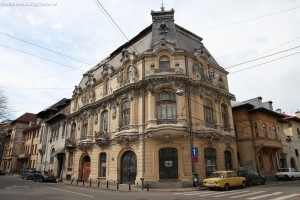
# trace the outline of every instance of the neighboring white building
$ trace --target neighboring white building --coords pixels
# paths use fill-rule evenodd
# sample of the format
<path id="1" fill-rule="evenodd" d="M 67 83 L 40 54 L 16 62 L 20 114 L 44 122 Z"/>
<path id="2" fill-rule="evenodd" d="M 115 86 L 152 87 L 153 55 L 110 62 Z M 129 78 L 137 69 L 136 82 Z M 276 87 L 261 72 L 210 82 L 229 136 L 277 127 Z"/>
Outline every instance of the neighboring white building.
<path id="1" fill-rule="evenodd" d="M 283 148 L 281 152 L 281 154 L 280 163 L 281 167 L 291 167 L 297 169 L 295 170 L 300 170 L 300 159 L 299 155 L 300 147 L 300 111 L 296 111 L 296 116 L 292 116 L 281 113 L 281 109 L 277 109 L 276 111 L 284 116 L 280 121 L 282 123 L 284 135 L 280 136 L 282 137 L 282 142 Z"/>
<path id="2" fill-rule="evenodd" d="M 65 160 L 65 140 L 66 132 L 67 116 L 70 112 L 70 100 L 64 98 L 55 104 L 44 110 L 38 113 L 38 117 L 43 120 L 41 127 L 41 134 L 40 143 L 38 148 L 39 150 L 40 158 L 38 164 L 37 169 L 41 170 L 50 171 L 57 177 L 61 177 Z"/>

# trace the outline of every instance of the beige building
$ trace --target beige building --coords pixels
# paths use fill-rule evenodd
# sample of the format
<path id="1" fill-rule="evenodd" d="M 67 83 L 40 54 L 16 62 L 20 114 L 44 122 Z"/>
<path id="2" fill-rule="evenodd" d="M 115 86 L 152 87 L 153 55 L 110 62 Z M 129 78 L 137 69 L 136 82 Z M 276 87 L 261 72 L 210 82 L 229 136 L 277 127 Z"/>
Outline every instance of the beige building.
<path id="1" fill-rule="evenodd" d="M 38 155 L 37 147 L 39 142 L 40 134 L 40 121 L 38 120 L 35 122 L 30 122 L 28 128 L 26 128 L 23 132 L 22 150 L 21 151 L 18 157 L 22 164 L 22 166 L 26 164 L 27 168 L 32 168 L 36 169 L 37 165 Z"/>
<path id="2" fill-rule="evenodd" d="M 167 11 L 151 11 L 153 23 L 132 39 L 114 51 L 104 60 L 84 74 L 80 83 L 75 88 L 71 101 L 71 113 L 68 118 L 68 123 L 66 145 L 66 163 L 65 178 L 83 181 L 107 180 L 122 183 L 140 183 L 141 178 L 152 187 L 172 186 L 176 187 L 191 186 L 193 173 L 198 173 L 201 179 L 218 169 L 237 169 L 237 155 L 230 100 L 235 97 L 228 90 L 227 72 L 217 63 L 202 42 L 202 38 L 174 23 L 174 9 Z"/>
<path id="3" fill-rule="evenodd" d="M 7 135 L 8 140 L 5 145 L 2 162 L 1 164 L 3 169 L 5 169 L 7 173 L 13 173 L 18 172 L 21 167 L 23 163 L 22 159 L 19 157 L 23 150 L 22 148 L 23 146 L 22 144 L 24 140 L 23 134 L 23 130 L 24 130 L 28 127 L 30 122 L 32 122 L 36 121 L 36 115 L 31 113 L 26 113 L 21 116 L 15 120 L 11 122 L 11 131 L 8 132 Z"/>
<path id="4" fill-rule="evenodd" d="M 283 117 L 272 109 L 272 102 L 262 102 L 262 97 L 252 99 L 238 103 L 237 102 L 233 103 L 232 108 L 234 122 L 237 141 L 237 147 L 239 164 L 239 168 L 248 168 L 257 170 L 261 174 L 267 177 L 273 177 L 279 167 L 280 149 L 282 149 L 281 139 L 280 136 L 283 132 L 281 124 L 278 120 Z"/>
<path id="5" fill-rule="evenodd" d="M 289 167 L 297 169 L 295 170 L 300 170 L 300 159 L 299 155 L 300 147 L 300 111 L 296 112 L 296 116 L 292 116 L 282 113 L 280 109 L 275 110 L 279 113 L 280 113 L 284 116 L 283 117 L 280 121 L 282 123 L 283 129 L 283 133 L 281 137 L 283 148 L 280 152 L 280 167 Z"/>

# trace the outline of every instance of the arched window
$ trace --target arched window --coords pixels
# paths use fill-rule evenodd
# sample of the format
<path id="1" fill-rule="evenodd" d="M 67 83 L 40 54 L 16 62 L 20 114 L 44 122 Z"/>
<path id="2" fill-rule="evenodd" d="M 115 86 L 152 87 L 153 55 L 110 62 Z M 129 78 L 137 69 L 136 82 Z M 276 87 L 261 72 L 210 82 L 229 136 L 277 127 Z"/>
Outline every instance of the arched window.
<path id="1" fill-rule="evenodd" d="M 104 111 L 101 116 L 102 123 L 101 124 L 101 131 L 106 132 L 108 131 L 108 111 Z"/>
<path id="2" fill-rule="evenodd" d="M 170 68 L 170 60 L 168 56 L 161 56 L 159 60 L 159 67 L 161 68 L 165 68 L 163 69 L 167 68 Z"/>
<path id="3" fill-rule="evenodd" d="M 273 127 L 274 138 L 277 139 L 278 139 L 278 137 L 276 127 L 274 124 L 273 126 L 272 129 Z"/>
<path id="4" fill-rule="evenodd" d="M 296 157 L 299 157 L 299 154 L 298 149 L 295 149 L 295 153 Z"/>
<path id="5" fill-rule="evenodd" d="M 109 79 L 106 79 L 106 81 L 104 83 L 103 93 L 104 95 L 108 95 L 109 93 Z"/>
<path id="6" fill-rule="evenodd" d="M 176 97 L 173 93 L 169 92 L 161 92 L 157 97 L 157 114 L 158 124 L 172 123 L 176 123 L 176 109 L 177 111 L 176 102 Z"/>
<path id="7" fill-rule="evenodd" d="M 223 124 L 224 129 L 228 129 L 229 127 L 229 123 L 228 110 L 227 106 L 224 104 L 222 104 L 221 107 L 222 116 Z"/>
<path id="8" fill-rule="evenodd" d="M 206 177 L 209 177 L 214 170 L 215 172 L 217 168 L 216 167 L 216 156 L 215 149 L 210 148 L 206 148 L 205 150 L 204 148 L 204 159 L 205 169 Z"/>
<path id="9" fill-rule="evenodd" d="M 232 170 L 232 161 L 231 152 L 227 150 L 224 152 L 225 160 L 225 166 L 226 170 Z"/>
<path id="10" fill-rule="evenodd" d="M 178 156 L 177 149 L 173 148 L 164 148 L 159 150 L 159 178 L 162 179 L 178 179 Z"/>
<path id="11" fill-rule="evenodd" d="M 121 116 L 121 126 L 124 127 L 128 127 L 130 123 L 130 103 L 129 101 L 125 101 L 122 105 Z"/>
<path id="12" fill-rule="evenodd" d="M 50 153 L 50 163 L 53 163 L 54 161 L 54 156 L 51 155 L 55 152 L 55 149 L 53 148 Z"/>
<path id="13" fill-rule="evenodd" d="M 263 136 L 264 138 L 268 138 L 267 132 L 267 128 L 265 123 L 263 123 L 262 127 L 263 125 Z"/>
<path id="14" fill-rule="evenodd" d="M 71 129 L 71 133 L 70 137 L 73 139 L 75 139 L 76 135 L 76 123 L 74 123 L 76 122 L 72 123 Z"/>
<path id="15" fill-rule="evenodd" d="M 85 118 L 83 122 L 82 133 L 82 137 L 84 140 L 87 136 L 88 128 L 88 118 Z"/>
<path id="16" fill-rule="evenodd" d="M 254 123 L 254 125 L 255 137 L 258 138 L 259 137 L 258 126 L 257 128 L 257 123 Z"/>
<path id="17" fill-rule="evenodd" d="M 65 137 L 66 127 L 66 120 L 63 124 L 62 137 L 63 139 Z"/>
<path id="18" fill-rule="evenodd" d="M 100 164 L 99 167 L 100 165 L 99 173 L 100 177 L 106 177 L 106 153 L 101 153 L 99 157 Z"/>
<path id="19" fill-rule="evenodd" d="M 213 109 L 213 105 L 212 101 L 206 98 L 204 100 L 203 98 L 204 114 L 204 118 L 206 123 L 209 124 L 214 124 Z"/>

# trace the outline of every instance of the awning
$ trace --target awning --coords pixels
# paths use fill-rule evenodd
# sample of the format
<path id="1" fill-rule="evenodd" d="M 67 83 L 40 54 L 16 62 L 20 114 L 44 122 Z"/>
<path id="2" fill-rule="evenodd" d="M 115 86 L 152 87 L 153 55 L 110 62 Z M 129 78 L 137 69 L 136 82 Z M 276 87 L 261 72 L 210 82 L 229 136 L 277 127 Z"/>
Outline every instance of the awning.
<path id="1" fill-rule="evenodd" d="M 51 154 L 51 157 L 53 157 L 57 155 L 58 154 L 64 154 L 65 152 L 65 148 L 61 148 L 57 150 Z"/>

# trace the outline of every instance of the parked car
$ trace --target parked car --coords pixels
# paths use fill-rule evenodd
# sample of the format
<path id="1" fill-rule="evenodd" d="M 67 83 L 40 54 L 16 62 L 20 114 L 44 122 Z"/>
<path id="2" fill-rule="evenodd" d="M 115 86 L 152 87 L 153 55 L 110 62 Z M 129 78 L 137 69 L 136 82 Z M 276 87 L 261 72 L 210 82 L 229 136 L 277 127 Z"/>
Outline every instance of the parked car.
<path id="1" fill-rule="evenodd" d="M 266 181 L 265 177 L 262 176 L 257 172 L 253 170 L 239 170 L 238 172 L 237 170 L 237 175 L 240 176 L 245 177 L 246 179 L 246 185 L 251 186 L 255 184 L 260 184 L 264 185 L 266 182 Z"/>
<path id="2" fill-rule="evenodd" d="M 296 178 L 300 178 L 300 172 L 296 170 L 293 168 L 279 168 L 276 174 L 275 173 L 275 178 L 279 180 L 282 179 L 288 179 L 292 180 Z"/>
<path id="3" fill-rule="evenodd" d="M 239 177 L 236 173 L 235 171 L 225 170 L 223 171 L 217 171 L 213 172 L 209 178 L 203 180 L 203 186 L 208 187 L 210 190 L 219 189 L 229 190 L 230 187 L 235 187 L 239 186 L 243 188 L 245 188 L 246 184 L 246 178 L 244 177 Z"/>
<path id="4" fill-rule="evenodd" d="M 49 172 L 45 171 L 36 171 L 36 173 L 34 175 L 34 179 L 33 179 L 34 181 L 47 182 L 56 182 L 56 177 L 55 179 L 54 175 Z"/>
<path id="5" fill-rule="evenodd" d="M 29 180 L 33 180 L 34 176 L 34 175 L 36 171 L 35 169 L 30 169 L 26 170 L 26 172 L 21 174 L 21 178 L 24 179 Z"/>
<path id="6" fill-rule="evenodd" d="M 4 169 L 2 168 L 0 168 L 0 175 L 5 175 L 6 173 Z"/>

